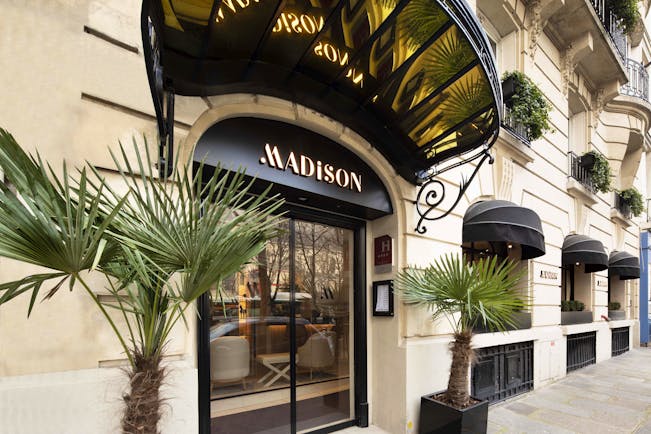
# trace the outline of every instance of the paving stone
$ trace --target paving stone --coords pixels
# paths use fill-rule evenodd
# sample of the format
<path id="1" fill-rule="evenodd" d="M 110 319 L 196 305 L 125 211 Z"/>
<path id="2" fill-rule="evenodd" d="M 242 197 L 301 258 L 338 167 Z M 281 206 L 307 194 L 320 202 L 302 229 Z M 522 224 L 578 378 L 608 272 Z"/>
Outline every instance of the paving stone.
<path id="1" fill-rule="evenodd" d="M 623 432 L 620 428 L 613 426 L 607 425 L 601 422 L 596 422 L 589 418 L 579 416 L 558 411 L 545 409 L 542 409 L 530 416 L 538 420 L 579 433 L 619 434 Z"/>
<path id="2" fill-rule="evenodd" d="M 507 407 L 510 411 L 527 416 L 537 410 L 537 408 L 526 403 L 522 402 L 518 402 L 512 404 Z"/>
<path id="3" fill-rule="evenodd" d="M 572 434 L 572 432 L 555 425 L 549 424 L 544 421 L 533 419 L 529 416 L 523 416 L 511 411 L 506 408 L 503 408 L 496 412 L 489 411 L 489 422 L 493 423 L 504 428 L 504 431 L 497 431 L 504 433 L 515 433 L 554 434 Z"/>

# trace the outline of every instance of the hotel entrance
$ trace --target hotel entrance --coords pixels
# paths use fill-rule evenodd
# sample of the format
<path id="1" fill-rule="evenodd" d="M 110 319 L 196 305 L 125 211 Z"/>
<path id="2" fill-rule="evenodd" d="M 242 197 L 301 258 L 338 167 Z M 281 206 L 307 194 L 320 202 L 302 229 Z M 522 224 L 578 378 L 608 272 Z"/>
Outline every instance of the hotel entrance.
<path id="1" fill-rule="evenodd" d="M 294 218 L 283 220 L 281 234 L 267 245 L 255 261 L 224 281 L 220 290 L 212 293 L 210 299 L 210 416 L 212 433 L 276 433 L 326 431 L 353 424 L 355 417 L 355 294 L 364 292 L 355 285 L 355 234 L 360 232 L 359 228 L 341 227 Z"/>

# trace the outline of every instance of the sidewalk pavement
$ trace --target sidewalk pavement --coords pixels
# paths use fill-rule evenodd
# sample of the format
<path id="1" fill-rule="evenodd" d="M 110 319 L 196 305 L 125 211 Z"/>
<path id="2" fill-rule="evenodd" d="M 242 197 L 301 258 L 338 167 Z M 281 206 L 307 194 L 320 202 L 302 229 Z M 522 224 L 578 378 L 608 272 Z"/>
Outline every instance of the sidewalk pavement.
<path id="1" fill-rule="evenodd" d="M 601 434 L 651 433 L 651 348 L 639 348 L 602 362 L 575 371 L 554 383 L 490 407 L 489 411 L 488 432 L 492 434 L 515 433 L 551 433 L 555 434 L 578 433 Z"/>
<path id="2" fill-rule="evenodd" d="M 524 433 L 541 434 L 584 434 L 651 434 L 651 348 L 639 348 L 628 352 L 598 364 L 589 366 L 571 373 L 550 385 L 544 386 L 504 402 L 493 405 L 489 408 L 488 434 Z M 346 434 L 391 434 L 372 426 L 365 429 L 354 427 L 340 431 Z"/>

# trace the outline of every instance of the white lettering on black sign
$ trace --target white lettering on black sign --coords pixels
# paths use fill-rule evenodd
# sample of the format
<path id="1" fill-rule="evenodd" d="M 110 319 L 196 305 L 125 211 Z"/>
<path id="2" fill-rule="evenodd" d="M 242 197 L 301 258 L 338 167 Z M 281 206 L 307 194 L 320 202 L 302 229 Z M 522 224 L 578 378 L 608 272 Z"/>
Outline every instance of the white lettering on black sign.
<path id="1" fill-rule="evenodd" d="M 285 171 L 291 171 L 293 174 L 305 177 L 312 177 L 318 181 L 330 184 L 335 184 L 339 187 L 362 193 L 362 178 L 361 174 L 341 168 L 336 168 L 331 164 L 316 160 L 301 154 L 295 154 L 293 151 L 288 154 L 286 158 L 282 157 L 277 146 L 273 146 L 269 144 L 265 144 L 265 155 L 259 158 L 260 164 L 266 164 L 270 167 Z"/>

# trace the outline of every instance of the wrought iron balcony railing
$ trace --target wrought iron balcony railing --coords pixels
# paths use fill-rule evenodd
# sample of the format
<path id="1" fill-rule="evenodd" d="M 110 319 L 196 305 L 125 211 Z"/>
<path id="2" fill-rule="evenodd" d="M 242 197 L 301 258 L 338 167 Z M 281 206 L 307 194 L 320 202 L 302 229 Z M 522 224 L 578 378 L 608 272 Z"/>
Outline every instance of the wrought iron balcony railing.
<path id="1" fill-rule="evenodd" d="M 627 44 L 626 37 L 620 24 L 620 20 L 611 10 L 607 5 L 607 0 L 589 0 L 606 31 L 609 35 L 619 54 L 622 60 L 625 61 L 627 56 Z"/>
<path id="2" fill-rule="evenodd" d="M 502 126 L 515 136 L 522 142 L 528 146 L 530 146 L 530 132 L 529 128 L 513 117 L 511 110 L 508 106 L 504 105 L 503 108 L 503 113 Z"/>
<path id="3" fill-rule="evenodd" d="M 592 175 L 590 169 L 581 164 L 581 157 L 576 155 L 573 151 L 568 152 L 568 157 L 569 167 L 568 172 L 570 176 L 578 181 L 588 190 L 593 193 L 597 192 L 596 191 L 592 179 Z"/>
<path id="4" fill-rule="evenodd" d="M 630 219 L 632 215 L 632 213 L 631 208 L 629 204 L 625 202 L 621 195 L 617 192 L 614 193 L 615 198 L 614 203 L 615 208 L 625 217 Z"/>
<path id="5" fill-rule="evenodd" d="M 628 58 L 626 61 L 627 75 L 629 80 L 628 83 L 624 84 L 621 89 L 621 93 L 627 95 L 641 98 L 649 102 L 649 75 L 644 68 L 643 64 L 632 59 Z"/>

